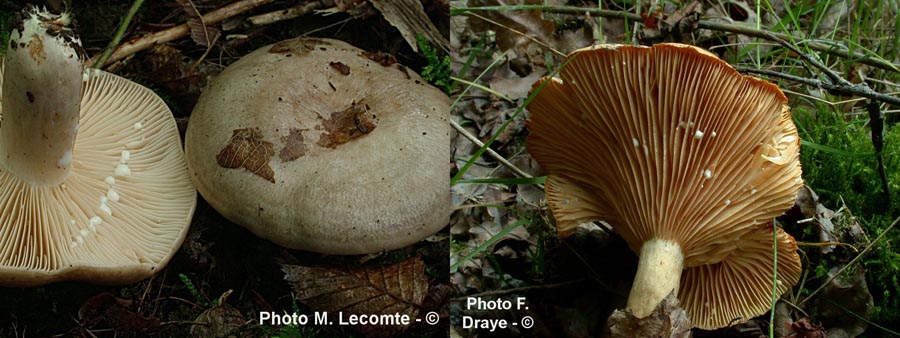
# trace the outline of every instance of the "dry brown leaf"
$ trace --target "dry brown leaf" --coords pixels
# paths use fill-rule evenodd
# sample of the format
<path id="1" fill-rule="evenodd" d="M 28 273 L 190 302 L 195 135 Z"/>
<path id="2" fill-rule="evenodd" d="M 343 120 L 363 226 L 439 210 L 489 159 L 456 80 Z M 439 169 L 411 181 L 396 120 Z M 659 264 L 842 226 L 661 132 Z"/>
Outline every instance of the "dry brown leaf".
<path id="1" fill-rule="evenodd" d="M 190 29 L 192 40 L 199 45 L 206 47 L 212 46 L 221 34 L 220 30 L 214 27 L 208 26 L 204 23 L 201 14 L 191 0 L 176 0 L 182 7 L 188 18 L 187 22 Z"/>
<path id="2" fill-rule="evenodd" d="M 297 299 L 313 309 L 335 314 L 342 312 L 345 318 L 350 315 L 393 315 L 397 313 L 408 316 L 412 322 L 417 317 L 428 290 L 428 280 L 424 272 L 424 264 L 421 258 L 417 256 L 393 265 L 370 268 L 331 268 L 284 265 L 285 279 L 295 291 Z M 406 330 L 408 326 L 401 325 L 393 326 L 369 326 L 356 327 L 367 337 L 393 337 Z"/>
<path id="3" fill-rule="evenodd" d="M 424 8 L 419 0 L 371 0 L 371 4 L 380 11 L 387 21 L 393 26 L 399 30 L 404 39 L 413 50 L 418 52 L 416 36 L 421 35 L 433 43 L 439 45 L 443 50 L 448 51 L 450 43 L 439 31 L 431 21 L 425 12 Z"/>
<path id="4" fill-rule="evenodd" d="M 851 338 L 856 337 L 864 333 L 869 326 L 867 313 L 874 305 L 872 296 L 867 286 L 865 270 L 860 265 L 856 268 L 844 273 L 840 276 L 831 280 L 814 303 L 816 310 L 816 319 L 828 324 L 828 337 Z M 829 278 L 833 277 L 840 270 L 840 266 L 835 266 L 828 273 Z M 847 312 L 856 313 L 864 317 L 847 316 Z"/>
<path id="5" fill-rule="evenodd" d="M 542 12 L 537 10 L 519 10 L 515 11 L 487 11 L 477 13 L 490 21 L 484 20 L 478 17 L 470 17 L 469 24 L 474 32 L 495 31 L 498 47 L 503 51 L 513 49 L 517 51 L 519 55 L 529 55 L 528 50 L 534 39 L 546 45 L 554 45 L 555 39 L 556 24 L 552 21 L 544 19 Z M 469 3 L 469 7 L 494 6 L 527 5 L 537 5 L 544 4 L 539 0 L 474 0 Z"/>
<path id="6" fill-rule="evenodd" d="M 78 312 L 79 319 L 88 322 L 87 326 L 88 328 L 99 324 L 103 326 L 111 327 L 119 330 L 137 332 L 150 332 L 158 330 L 160 325 L 160 320 L 154 317 L 146 318 L 141 315 L 130 310 L 129 307 L 132 301 L 117 298 L 112 293 L 104 292 L 87 299 L 82 305 Z"/>
<path id="7" fill-rule="evenodd" d="M 679 307 L 679 303 L 674 293 L 670 293 L 656 308 L 651 314 L 644 318 L 638 318 L 633 315 L 629 309 L 623 311 L 617 310 L 609 317 L 608 322 L 610 329 L 610 337 L 636 337 L 659 338 L 687 338 L 691 337 L 690 324 L 685 311 Z"/>
<path id="8" fill-rule="evenodd" d="M 191 325 L 190 332 L 192 336 L 199 337 L 226 337 L 235 336 L 234 333 L 243 326 L 244 322 L 243 314 L 225 302 L 232 292 L 232 290 L 227 290 L 219 299 L 216 305 L 211 307 L 200 314 L 195 320 L 196 324 Z"/>

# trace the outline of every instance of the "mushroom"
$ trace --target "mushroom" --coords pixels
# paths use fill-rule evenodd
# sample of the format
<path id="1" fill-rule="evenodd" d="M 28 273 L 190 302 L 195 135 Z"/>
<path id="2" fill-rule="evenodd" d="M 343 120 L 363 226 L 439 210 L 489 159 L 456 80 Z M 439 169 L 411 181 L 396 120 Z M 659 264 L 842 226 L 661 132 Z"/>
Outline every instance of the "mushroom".
<path id="1" fill-rule="evenodd" d="M 569 55 L 558 78 L 543 78 L 532 90 L 542 89 L 530 104 L 528 150 L 548 174 L 546 187 L 547 199 L 562 237 L 572 233 L 580 223 L 601 220 L 611 224 L 640 258 L 627 306 L 638 317 L 646 317 L 664 297 L 674 290 L 695 326 L 706 329 L 722 327 L 736 319 L 746 320 L 765 312 L 771 299 L 773 266 L 773 231 L 777 231 L 779 296 L 797 282 L 801 268 L 793 238 L 779 229 L 773 230 L 772 219 L 791 207 L 802 184 L 799 160 L 799 140 L 784 94 L 772 83 L 740 74 L 708 51 L 682 44 L 659 44 L 652 47 L 605 45 L 584 48 Z"/>
<path id="2" fill-rule="evenodd" d="M 79 280 L 103 284 L 124 284 L 146 278 L 165 266 L 184 238 L 195 207 L 196 194 L 188 175 L 175 122 L 165 104 L 148 89 L 117 76 L 98 70 L 84 71 L 78 53 L 81 42 L 69 27 L 69 14 L 57 15 L 29 6 L 14 23 L 0 78 L 2 123 L 0 133 L 0 285 L 33 286 L 63 280 Z"/>
<path id="3" fill-rule="evenodd" d="M 223 216 L 256 234 L 285 247 L 330 254 L 363 254 L 404 247 L 430 236 L 449 223 L 449 168 L 445 155 L 450 143 L 449 98 L 408 69 L 382 56 L 365 52 L 338 40 L 311 38 L 297 38 L 262 47 L 229 66 L 202 94 L 192 114 L 186 135 L 186 154 L 192 177 L 202 196 Z"/>

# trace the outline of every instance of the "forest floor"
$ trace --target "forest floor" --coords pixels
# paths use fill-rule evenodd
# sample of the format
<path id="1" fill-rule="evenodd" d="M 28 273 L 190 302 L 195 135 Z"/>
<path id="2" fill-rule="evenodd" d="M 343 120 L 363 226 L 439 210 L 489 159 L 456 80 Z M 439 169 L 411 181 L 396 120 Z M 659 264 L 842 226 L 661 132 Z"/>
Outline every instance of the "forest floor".
<path id="1" fill-rule="evenodd" d="M 891 1 L 775 1 L 758 8 L 754 1 L 540 1 L 462 0 L 451 2 L 451 38 L 454 73 L 462 80 L 451 112 L 454 119 L 471 137 L 460 134 L 451 146 L 458 170 L 451 189 L 456 210 L 451 221 L 451 282 L 454 288 L 450 306 L 454 337 L 520 336 L 525 337 L 608 337 L 607 319 L 614 310 L 624 308 L 638 259 L 621 238 L 602 224 L 583 224 L 571 237 L 559 239 L 544 193 L 545 174 L 526 149 L 528 109 L 521 109 L 531 99 L 533 83 L 558 69 L 568 53 L 585 46 L 601 43 L 642 44 L 681 42 L 706 48 L 741 71 L 777 83 L 786 94 L 800 135 L 804 188 L 795 207 L 779 219 L 779 225 L 798 240 L 803 269 L 800 281 L 777 302 L 773 326 L 775 337 L 886 337 L 900 335 L 900 251 L 897 247 L 900 232 L 892 226 L 900 213 L 897 202 L 900 179 L 900 134 L 897 105 L 869 99 L 860 94 L 825 90 L 822 84 L 834 81 L 829 72 L 854 84 L 864 83 L 876 92 L 896 97 L 900 75 L 898 3 Z M 768 313 L 712 331 L 693 329 L 694 337 L 769 337 L 770 317 Z M 525 317 L 533 321 L 533 328 L 514 327 L 501 334 L 462 328 L 464 318 L 502 319 L 519 324 Z M 472 298 L 515 302 L 526 298 L 528 307 L 479 311 L 465 303 Z M 759 69 L 813 80 L 819 86 L 753 73 Z M 770 38 L 772 33 L 780 35 L 793 49 Z M 879 108 L 873 115 L 866 108 L 868 103 Z M 850 57 L 837 55 L 832 50 L 848 51 Z M 820 69 L 801 53 L 823 65 Z M 489 152 L 479 144 L 489 143 Z"/>
<path id="2" fill-rule="evenodd" d="M 375 327 L 360 331 L 350 326 L 259 325 L 259 314 L 263 311 L 312 315 L 326 305 L 313 302 L 307 304 L 298 298 L 297 286 L 286 281 L 285 265 L 323 268 L 315 271 L 343 274 L 408 264 L 418 268 L 428 282 L 425 299 L 407 300 L 418 313 L 438 311 L 448 289 L 447 236 L 446 231 L 409 247 L 379 254 L 360 256 L 333 256 L 285 249 L 258 237 L 221 216 L 198 195 L 199 200 L 187 238 L 165 269 L 148 279 L 131 285 L 101 286 L 78 282 L 64 282 L 29 288 L 0 288 L 0 337 L 183 337 L 187 336 L 258 337 L 419 337 L 444 336 L 448 329 L 445 319 L 439 325 L 413 324 L 400 330 Z M 339 39 L 371 52 L 387 53 L 412 70 L 420 73 L 438 56 L 414 51 L 400 33 L 370 2 L 361 1 L 317 1 L 260 1 L 250 10 L 212 26 L 221 30 L 221 36 L 206 47 L 190 37 L 183 37 L 107 65 L 105 69 L 153 89 L 169 105 L 183 133 L 197 99 L 205 86 L 230 64 L 258 48 L 290 38 L 305 36 Z M 66 8 L 72 12 L 87 55 L 96 56 L 104 50 L 131 5 L 131 1 L 90 0 L 73 2 L 66 6 L 63 1 L 45 1 L 45 5 L 58 12 Z M 230 0 L 145 1 L 126 32 L 123 43 L 150 33 L 162 31 L 185 22 L 193 16 L 181 5 L 192 4 L 200 14 L 211 12 L 236 1 Z M 440 32 L 448 32 L 447 2 L 427 0 L 423 2 L 425 12 Z M 299 17 L 252 24 L 250 18 L 265 14 L 278 16 L 303 4 L 308 11 Z M 0 0 L 0 26 L 7 30 L 13 14 L 21 9 L 19 1 Z M 314 272 L 308 278 L 317 278 Z"/>

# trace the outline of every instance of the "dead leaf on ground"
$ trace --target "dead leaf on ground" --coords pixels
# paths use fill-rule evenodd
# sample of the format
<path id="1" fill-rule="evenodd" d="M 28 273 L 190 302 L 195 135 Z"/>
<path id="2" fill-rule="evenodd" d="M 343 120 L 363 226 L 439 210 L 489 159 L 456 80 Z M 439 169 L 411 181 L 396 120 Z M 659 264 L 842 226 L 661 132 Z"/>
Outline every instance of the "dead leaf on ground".
<path id="1" fill-rule="evenodd" d="M 816 318 L 828 324 L 828 337 L 839 338 L 851 338 L 856 337 L 865 332 L 868 327 L 867 321 L 854 316 L 847 315 L 848 310 L 861 316 L 867 317 L 868 310 L 874 306 L 873 298 L 866 284 L 865 270 L 859 265 L 857 268 L 847 272 L 836 278 L 823 288 L 821 295 L 817 297 L 814 304 L 816 308 Z M 840 267 L 833 267 L 828 273 L 829 278 L 836 274 Z"/>
<path id="2" fill-rule="evenodd" d="M 421 35 L 433 43 L 439 45 L 444 51 L 449 50 L 449 42 L 438 30 L 426 14 L 421 1 L 417 0 L 370 0 L 372 5 L 381 12 L 384 17 L 391 25 L 398 29 L 406 42 L 414 51 L 418 52 L 418 45 L 416 39 L 416 35 Z"/>
<path id="3" fill-rule="evenodd" d="M 97 327 L 101 325 L 114 328 L 118 330 L 137 332 L 150 332 L 158 330 L 160 325 L 160 319 L 153 317 L 147 318 L 137 313 L 130 310 L 131 301 L 115 297 L 112 293 L 107 292 L 103 292 L 92 297 L 86 300 L 78 311 L 78 318 L 88 323 L 87 327 Z"/>
<path id="4" fill-rule="evenodd" d="M 197 324 L 192 325 L 190 329 L 191 335 L 197 337 L 238 337 L 236 331 L 243 326 L 244 322 L 242 313 L 225 302 L 232 292 L 232 290 L 227 290 L 218 300 L 216 305 L 206 310 L 197 317 L 195 321 Z"/>
<path id="5" fill-rule="evenodd" d="M 176 0 L 182 7 L 185 13 L 188 17 L 187 22 L 190 29 L 192 40 L 199 45 L 206 47 L 208 47 L 214 44 L 221 34 L 220 30 L 211 26 L 207 26 L 204 22 L 201 14 L 191 0 Z"/>
<path id="6" fill-rule="evenodd" d="M 817 323 L 807 316 L 794 322 L 789 326 L 786 338 L 823 338 L 827 337 L 827 333 L 821 323 Z"/>
<path id="7" fill-rule="evenodd" d="M 610 329 L 610 337 L 680 338 L 689 338 L 691 335 L 690 324 L 685 311 L 679 307 L 679 302 L 672 292 L 655 308 L 651 314 L 644 318 L 638 318 L 633 315 L 630 310 L 617 310 L 609 317 L 608 322 Z"/>
<path id="8" fill-rule="evenodd" d="M 342 312 L 345 318 L 350 315 L 392 315 L 396 313 L 408 315 L 411 321 L 417 318 L 428 290 L 428 279 L 424 272 L 424 264 L 421 258 L 417 256 L 393 265 L 369 268 L 338 268 L 310 267 L 294 265 L 282 265 L 286 280 L 296 292 L 297 299 L 315 310 L 329 312 L 329 318 L 337 318 L 338 312 Z M 408 329 L 409 325 L 379 326 L 368 325 L 355 327 L 367 337 L 393 337 Z"/>

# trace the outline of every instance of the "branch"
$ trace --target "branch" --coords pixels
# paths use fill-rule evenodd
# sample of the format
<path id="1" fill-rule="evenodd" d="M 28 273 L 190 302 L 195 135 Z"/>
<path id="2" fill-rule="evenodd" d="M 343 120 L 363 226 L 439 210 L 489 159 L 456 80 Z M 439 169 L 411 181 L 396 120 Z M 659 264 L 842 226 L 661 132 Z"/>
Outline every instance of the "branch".
<path id="1" fill-rule="evenodd" d="M 836 44 L 827 44 L 810 41 L 806 38 L 763 30 L 758 30 L 754 28 L 709 20 L 700 20 L 697 28 L 740 34 L 770 40 L 772 36 L 785 41 L 801 41 L 812 50 L 829 54 L 843 58 L 852 59 L 857 62 L 873 66 L 882 69 L 896 72 L 900 72 L 900 64 L 895 64 L 882 59 L 874 58 L 870 55 L 855 52 L 851 53 L 847 48 Z M 469 12 L 486 11 L 533 10 L 538 10 L 548 13 L 597 16 L 609 18 L 617 18 L 635 21 L 642 21 L 641 16 L 627 12 L 569 6 L 522 5 L 518 6 L 494 6 L 472 7 L 451 7 L 451 15 L 461 15 Z"/>
<path id="2" fill-rule="evenodd" d="M 106 61 L 104 64 L 97 64 L 95 68 L 101 68 L 114 62 L 118 61 L 135 53 L 151 48 L 156 45 L 167 43 L 185 36 L 190 32 L 189 26 L 185 23 L 165 30 L 149 34 L 119 46 Z M 213 25 L 262 5 L 267 4 L 275 0 L 241 0 L 228 5 L 202 16 L 202 21 L 208 25 Z M 100 57 L 96 56 L 84 62 L 86 66 L 92 67 Z"/>
<path id="3" fill-rule="evenodd" d="M 859 96 L 878 101 L 885 102 L 900 107 L 900 98 L 876 92 L 871 89 L 865 83 L 855 84 L 835 84 L 819 80 L 800 77 L 782 73 L 776 71 L 738 66 L 734 68 L 743 73 L 749 73 L 770 76 L 811 86 L 823 89 L 834 95 L 851 96 Z"/>
<path id="4" fill-rule="evenodd" d="M 143 0 L 134 0 L 129 10 L 126 15 L 122 20 L 113 38 L 98 59 L 99 61 L 94 64 L 100 65 L 105 64 L 105 61 L 109 58 L 113 51 L 120 42 L 132 19 L 142 5 Z"/>
<path id="5" fill-rule="evenodd" d="M 486 149 L 486 153 L 519 176 L 525 178 L 532 178 L 532 176 L 521 169 L 517 167 L 507 160 L 501 155 L 489 147 Z M 465 137 L 471 142 L 480 148 L 484 147 L 484 143 L 474 135 L 460 125 L 455 121 L 451 120 L 451 125 L 459 133 Z"/>

